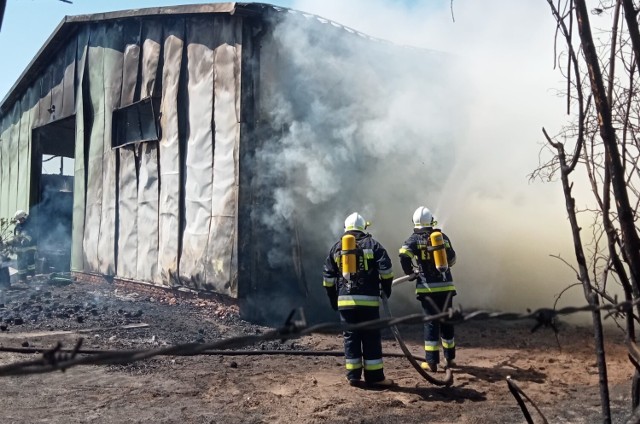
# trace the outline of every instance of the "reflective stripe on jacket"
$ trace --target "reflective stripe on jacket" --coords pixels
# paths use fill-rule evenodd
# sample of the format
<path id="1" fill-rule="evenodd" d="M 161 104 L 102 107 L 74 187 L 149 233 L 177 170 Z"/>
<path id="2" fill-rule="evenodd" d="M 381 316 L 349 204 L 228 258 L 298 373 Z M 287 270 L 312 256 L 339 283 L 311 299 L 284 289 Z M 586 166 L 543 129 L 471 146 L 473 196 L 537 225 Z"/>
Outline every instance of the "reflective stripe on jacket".
<path id="1" fill-rule="evenodd" d="M 341 240 L 334 244 L 327 257 L 323 269 L 323 285 L 329 291 L 336 290 L 338 309 L 347 309 L 357 307 L 378 307 L 380 303 L 380 281 L 393 281 L 392 263 L 385 248 L 369 234 L 359 231 L 348 231 L 344 234 L 352 234 L 356 239 L 356 247 L 358 251 L 356 255 L 357 272 L 352 275 L 352 279 L 348 280 L 342 275 L 342 245 Z"/>
<path id="2" fill-rule="evenodd" d="M 428 250 L 431 246 L 430 236 L 433 231 L 441 231 L 431 228 L 422 228 L 420 229 L 414 229 L 414 233 L 405 241 L 399 251 L 400 261 L 404 272 L 408 275 L 413 272 L 414 264 L 418 267 L 419 273 L 419 277 L 416 281 L 416 295 L 453 291 L 456 291 L 451 271 L 451 266 L 455 265 L 456 258 L 456 254 L 451 244 L 450 239 L 442 232 L 449 268 L 444 274 L 439 272 L 435 265 L 433 254 Z"/>

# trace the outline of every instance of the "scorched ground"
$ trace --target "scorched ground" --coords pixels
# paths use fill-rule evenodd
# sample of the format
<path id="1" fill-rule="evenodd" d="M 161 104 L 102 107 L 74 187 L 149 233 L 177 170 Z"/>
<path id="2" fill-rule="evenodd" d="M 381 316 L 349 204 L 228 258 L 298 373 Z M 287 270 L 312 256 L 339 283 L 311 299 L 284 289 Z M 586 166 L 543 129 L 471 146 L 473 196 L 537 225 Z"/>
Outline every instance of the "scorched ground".
<path id="1" fill-rule="evenodd" d="M 0 422 L 5 423 L 314 423 L 521 423 L 526 421 L 507 387 L 506 377 L 510 375 L 553 423 L 591 423 L 600 421 L 598 379 L 591 330 L 561 323 L 557 341 L 551 329 L 541 329 L 531 334 L 532 322 L 474 321 L 457 326 L 458 360 L 453 387 L 443 389 L 426 383 L 403 358 L 385 358 L 386 374 L 399 384 L 396 388 L 379 391 L 347 386 L 345 379 L 343 358 L 339 356 L 311 356 L 282 354 L 236 355 L 163 356 L 128 364 L 104 366 L 78 366 L 62 372 L 0 378 Z M 71 349 L 81 337 L 84 349 L 118 349 L 155 348 L 180 343 L 203 343 L 238 336 L 263 334 L 270 329 L 240 320 L 236 305 L 223 299 L 195 298 L 137 285 L 100 284 L 39 279 L 27 286 L 16 285 L 2 293 L 0 344 L 4 347 L 49 348 L 60 342 Z M 613 325 L 608 331 L 607 358 L 614 422 L 623 422 L 630 410 L 632 365 L 628 361 L 621 334 Z M 243 348 L 249 350 L 318 350 L 341 351 L 341 336 L 316 334 L 288 341 L 265 341 Z M 399 328 L 415 354 L 420 354 L 421 329 L 414 325 Z M 35 359 L 37 355 L 1 352 L 1 365 Z M 401 352 L 390 331 L 384 330 L 384 352 Z"/>

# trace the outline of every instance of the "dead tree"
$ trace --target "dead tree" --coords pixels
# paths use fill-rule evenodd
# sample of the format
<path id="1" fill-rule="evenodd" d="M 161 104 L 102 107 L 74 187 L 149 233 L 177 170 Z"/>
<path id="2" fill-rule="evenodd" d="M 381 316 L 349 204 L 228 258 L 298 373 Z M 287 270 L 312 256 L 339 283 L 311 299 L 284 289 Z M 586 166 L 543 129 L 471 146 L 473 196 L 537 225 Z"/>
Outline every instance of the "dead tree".
<path id="1" fill-rule="evenodd" d="M 557 24 L 556 42 L 562 41 L 565 46 L 562 57 L 567 59 L 566 69 L 562 69 L 567 82 L 567 113 L 572 116 L 572 123 L 552 138 L 543 128 L 544 134 L 553 157 L 533 173 L 532 177 L 560 178 L 573 237 L 579 279 L 583 286 L 585 297 L 594 307 L 612 298 L 606 296 L 607 282 L 614 281 L 622 287 L 626 300 L 638 299 L 640 291 L 640 239 L 636 222 L 640 193 L 637 188 L 640 183 L 640 141 L 638 137 L 640 110 L 640 98 L 637 93 L 638 71 L 640 64 L 640 33 L 638 29 L 638 14 L 632 0 L 614 0 L 600 2 L 598 9 L 588 10 L 585 0 L 547 0 Z M 594 330 L 594 341 L 599 372 L 603 422 L 611 422 L 602 322 L 599 312 L 592 315 Z M 591 205 L 577 211 L 572 189 L 575 181 L 585 183 L 573 172 L 579 168 L 587 177 L 594 197 L 582 202 Z M 589 214 L 593 223 L 592 240 L 585 240 L 577 219 L 579 214 Z M 628 310 L 626 318 L 626 329 L 630 342 L 635 343 L 634 310 Z M 638 406 L 637 373 L 633 393 L 633 409 Z M 595 37 L 593 28 L 607 25 L 606 30 L 599 29 Z M 590 15 L 594 16 L 598 24 L 590 22 Z"/>

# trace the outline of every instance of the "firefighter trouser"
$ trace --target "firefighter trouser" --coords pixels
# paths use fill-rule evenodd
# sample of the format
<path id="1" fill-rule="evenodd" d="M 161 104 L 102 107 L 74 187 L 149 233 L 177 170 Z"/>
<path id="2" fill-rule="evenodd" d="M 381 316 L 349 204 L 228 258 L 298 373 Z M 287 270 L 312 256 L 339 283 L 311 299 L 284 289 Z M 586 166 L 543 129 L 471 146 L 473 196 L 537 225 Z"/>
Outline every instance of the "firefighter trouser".
<path id="1" fill-rule="evenodd" d="M 385 379 L 383 367 L 382 352 L 381 333 L 380 329 L 372 330 L 344 331 L 344 345 L 347 375 L 348 380 L 360 380 L 364 368 L 364 378 L 367 383 L 374 383 Z M 341 322 L 349 324 L 356 324 L 361 322 L 379 319 L 380 316 L 378 307 L 354 307 L 356 308 L 340 310 Z"/>
<path id="2" fill-rule="evenodd" d="M 440 344 L 442 344 L 444 357 L 446 359 L 453 360 L 455 356 L 454 326 L 450 324 L 435 321 L 425 322 L 424 329 L 425 350 L 426 362 L 438 364 L 439 360 L 439 354 Z M 425 295 L 420 297 L 423 309 L 426 315 L 433 315 L 451 307 L 453 296 L 448 297 L 448 292 L 442 292 Z M 429 302 L 430 298 L 434 303 Z"/>
<path id="3" fill-rule="evenodd" d="M 17 257 L 18 277 L 20 282 L 26 282 L 28 276 L 35 276 L 35 257 L 36 247 L 25 247 L 27 248 L 22 248 L 17 251 Z"/>

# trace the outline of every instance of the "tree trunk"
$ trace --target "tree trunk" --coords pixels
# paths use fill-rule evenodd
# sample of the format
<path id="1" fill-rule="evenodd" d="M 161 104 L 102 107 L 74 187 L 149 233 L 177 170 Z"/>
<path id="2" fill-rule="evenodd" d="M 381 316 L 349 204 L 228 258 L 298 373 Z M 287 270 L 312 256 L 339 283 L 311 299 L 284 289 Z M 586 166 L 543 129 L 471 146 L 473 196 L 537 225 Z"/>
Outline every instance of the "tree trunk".
<path id="1" fill-rule="evenodd" d="M 638 23 L 637 18 L 637 13 L 634 8 L 633 0 L 622 0 L 623 7 L 626 21 L 630 37 L 632 46 L 634 53 L 636 64 L 637 69 L 640 69 L 640 32 Z"/>
<path id="2" fill-rule="evenodd" d="M 599 381 L 601 404 L 602 409 L 603 423 L 607 424 L 611 424 L 610 401 L 604 344 L 603 329 L 600 311 L 597 308 L 599 304 L 598 298 L 592 289 L 580 234 L 580 228 L 577 220 L 575 208 L 575 201 L 572 196 L 571 191 L 572 187 L 568 177 L 570 170 L 566 162 L 566 158 L 563 145 L 559 143 L 554 143 L 543 129 L 545 135 L 550 144 L 556 148 L 560 165 L 560 171 L 567 213 L 572 231 L 576 259 L 578 264 L 579 276 L 582 283 L 585 297 L 589 304 L 594 307 L 592 314 L 592 318 L 594 333 L 594 341 L 599 374 Z"/>
<path id="3" fill-rule="evenodd" d="M 582 47 L 589 74 L 594 101 L 598 114 L 600 135 L 609 159 L 607 166 L 610 168 L 612 185 L 623 239 L 623 248 L 629 261 L 629 266 L 635 287 L 639 289 L 640 277 L 640 240 L 635 227 L 633 210 L 630 205 L 621 158 L 617 143 L 616 134 L 612 123 L 611 110 L 607 97 L 599 62 L 591 31 L 586 4 L 584 0 L 574 0 L 575 10 Z"/>

